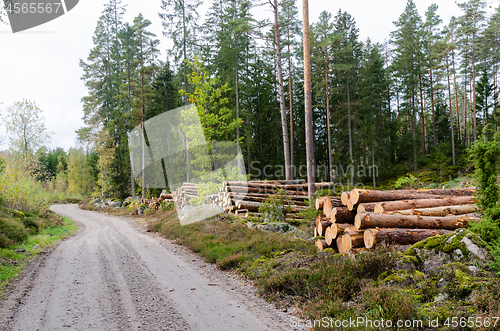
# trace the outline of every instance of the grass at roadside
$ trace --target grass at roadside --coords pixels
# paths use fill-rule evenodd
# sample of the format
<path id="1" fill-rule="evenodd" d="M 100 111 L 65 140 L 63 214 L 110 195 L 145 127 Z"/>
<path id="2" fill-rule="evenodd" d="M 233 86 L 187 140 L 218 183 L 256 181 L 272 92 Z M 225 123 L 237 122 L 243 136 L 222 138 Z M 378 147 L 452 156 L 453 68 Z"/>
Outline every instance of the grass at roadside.
<path id="1" fill-rule="evenodd" d="M 244 222 L 233 217 L 222 217 L 181 227 L 174 212 L 158 212 L 147 217 L 156 219 L 149 224 L 149 229 L 189 248 L 220 268 L 237 270 L 257 285 L 261 294 L 281 309 L 299 307 L 304 319 L 303 326 L 319 330 L 374 330 L 369 321 L 378 323 L 383 320 L 395 326 L 401 321 L 402 327 L 382 327 L 377 329 L 420 330 L 419 323 L 425 326 L 439 318 L 439 326 L 435 330 L 452 330 L 444 324 L 452 325 L 454 316 L 465 321 L 470 317 L 477 321 L 492 321 L 500 312 L 499 294 L 500 278 L 487 269 L 472 270 L 465 261 L 459 263 L 451 254 L 439 267 L 428 270 L 412 263 L 410 256 L 384 246 L 350 257 L 345 257 L 329 249 L 318 254 L 312 242 L 277 233 L 270 233 L 247 227 Z M 360 316 L 367 323 L 339 327 L 338 323 L 351 320 L 359 321 Z M 482 329 L 465 327 L 461 330 Z"/>
<path id="2" fill-rule="evenodd" d="M 32 227 L 27 226 L 27 230 L 28 234 L 24 240 L 6 245 L 0 249 L 0 298 L 4 297 L 2 293 L 6 285 L 19 276 L 25 265 L 39 253 L 43 251 L 57 242 L 73 234 L 77 231 L 77 225 L 71 220 L 67 218 L 61 218 L 48 210 L 44 215 L 34 215 L 29 217 L 17 218 L 3 216 L 0 221 L 4 224 L 8 222 L 10 225 L 18 223 L 25 224 L 38 224 L 39 226 L 36 230 Z M 30 219 L 28 222 L 26 218 Z"/>

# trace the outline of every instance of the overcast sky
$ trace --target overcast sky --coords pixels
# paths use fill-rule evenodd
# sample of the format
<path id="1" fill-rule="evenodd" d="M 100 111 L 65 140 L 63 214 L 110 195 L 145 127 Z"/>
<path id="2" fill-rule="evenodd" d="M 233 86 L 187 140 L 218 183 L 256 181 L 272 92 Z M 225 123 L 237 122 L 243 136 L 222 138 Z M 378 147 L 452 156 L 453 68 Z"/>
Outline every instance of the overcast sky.
<path id="1" fill-rule="evenodd" d="M 44 112 L 47 128 L 55 133 L 49 148 L 62 147 L 66 150 L 76 145 L 76 136 L 75 131 L 84 125 L 81 99 L 87 92 L 81 77 L 83 72 L 79 66 L 79 59 L 86 59 L 93 45 L 92 38 L 97 21 L 102 12 L 105 1 L 91 0 L 81 0 L 76 7 L 63 16 L 45 24 L 20 33 L 13 34 L 8 25 L 0 25 L 0 38 L 2 46 L 0 52 L 1 73 L 0 84 L 0 116 L 4 117 L 8 106 L 23 99 L 35 101 Z M 360 40 L 365 41 L 368 37 L 374 42 L 383 42 L 389 38 L 390 32 L 394 30 L 393 21 L 397 20 L 406 5 L 406 0 L 386 0 L 382 1 L 366 0 L 309 0 L 311 24 L 316 21 L 321 11 L 326 10 L 334 15 L 340 9 L 351 14 L 354 18 L 360 31 Z M 158 16 L 161 0 L 125 1 L 128 5 L 125 19 L 130 22 L 140 13 L 153 22 L 151 29 L 161 41 L 160 47 L 164 55 L 170 43 L 167 38 L 162 36 L 161 22 Z M 459 16 L 460 12 L 454 0 L 414 0 L 422 17 L 428 6 L 436 1 L 439 6 L 438 14 L 447 23 L 452 15 Z M 268 5 L 261 8 L 258 17 L 271 16 Z M 488 6 L 495 8 L 499 6 L 500 0 L 488 0 Z M 205 0 L 205 4 L 200 11 L 202 15 L 210 6 L 212 0 Z M 301 17 L 302 17 L 302 0 L 297 1 Z M 0 150 L 8 149 L 8 142 L 0 146 Z M 3 125 L 0 129 L 0 134 L 4 133 Z"/>

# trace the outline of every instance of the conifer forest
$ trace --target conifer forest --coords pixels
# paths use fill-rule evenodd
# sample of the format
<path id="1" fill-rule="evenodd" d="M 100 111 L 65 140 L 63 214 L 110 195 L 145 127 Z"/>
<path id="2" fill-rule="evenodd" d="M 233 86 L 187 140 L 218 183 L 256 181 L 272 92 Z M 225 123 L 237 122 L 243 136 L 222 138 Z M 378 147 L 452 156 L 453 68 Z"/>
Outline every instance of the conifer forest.
<path id="1" fill-rule="evenodd" d="M 209 140 L 227 140 L 238 142 L 242 150 L 249 179 L 306 179 L 306 121 L 304 85 L 304 47 L 303 20 L 298 9 L 302 2 L 295 0 L 251 1 L 247 0 L 213 1 L 208 12 L 200 13 L 201 0 L 163 0 L 157 11 L 163 26 L 162 40 L 169 39 L 169 46 L 160 43 L 160 38 L 150 31 L 151 20 L 139 13 L 132 21 L 124 21 L 126 6 L 122 0 L 109 0 L 96 24 L 92 47 L 87 58 L 79 60 L 88 94 L 82 99 L 85 124 L 78 132 L 78 138 L 86 147 L 89 171 L 102 195 L 119 197 L 131 195 L 131 184 L 140 192 L 140 183 L 133 184 L 127 140 L 131 130 L 145 120 L 188 103 L 196 103 L 200 112 L 212 116 Z M 316 181 L 332 181 L 341 185 L 361 183 L 375 187 L 389 179 L 422 169 L 431 169 L 443 179 L 457 176 L 468 167 L 467 150 L 486 129 L 497 131 L 499 122 L 500 8 L 489 8 L 483 0 L 470 0 L 457 4 L 462 14 L 445 22 L 437 13 L 438 5 L 434 4 L 425 9 L 425 15 L 420 15 L 415 1 L 409 0 L 383 44 L 361 39 L 355 17 L 346 11 L 322 12 L 319 18 L 311 18 L 309 38 L 311 76 L 312 138 Z M 258 10 L 269 15 L 264 20 L 253 16 Z"/>

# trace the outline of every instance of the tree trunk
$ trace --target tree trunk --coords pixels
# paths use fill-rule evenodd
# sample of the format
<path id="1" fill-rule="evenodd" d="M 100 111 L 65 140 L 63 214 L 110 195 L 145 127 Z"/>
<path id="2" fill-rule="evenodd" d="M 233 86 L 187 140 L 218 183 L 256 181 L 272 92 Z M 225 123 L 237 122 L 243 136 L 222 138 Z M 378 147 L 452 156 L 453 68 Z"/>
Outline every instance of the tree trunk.
<path id="1" fill-rule="evenodd" d="M 459 205 L 470 204 L 475 202 L 475 198 L 470 196 L 462 196 L 458 197 L 453 197 L 434 199 L 425 199 L 411 200 L 395 201 L 377 202 L 373 212 L 380 213 L 384 212 L 402 210 L 418 208 L 427 208 L 443 206 L 450 206 Z"/>
<path id="2" fill-rule="evenodd" d="M 457 124 L 459 132 L 459 136 L 461 140 L 462 138 L 461 125 L 459 107 L 458 96 L 458 92 L 456 78 L 455 64 L 454 55 L 454 51 L 452 54 L 453 74 L 454 84 L 455 102 L 457 118 Z"/>
<path id="3" fill-rule="evenodd" d="M 423 89 L 422 85 L 421 76 L 419 76 L 420 103 L 421 107 L 421 118 L 422 134 L 422 138 L 423 152 L 424 156 L 427 152 L 426 151 L 426 137 L 425 118 L 425 114 L 423 96 Z"/>
<path id="4" fill-rule="evenodd" d="M 326 94 L 326 105 L 327 127 L 328 150 L 329 177 L 329 181 L 333 182 L 333 175 L 332 158 L 332 154 L 331 140 L 330 119 L 329 96 L 329 77 L 328 72 L 329 74 L 328 63 L 328 51 L 326 47 L 325 46 L 324 51 L 325 65 L 325 72 Z"/>
<path id="5" fill-rule="evenodd" d="M 286 115 L 284 92 L 283 80 L 281 54 L 281 47 L 279 30 L 278 11 L 278 1 L 274 0 L 274 6 L 273 4 L 275 22 L 274 26 L 275 38 L 276 49 L 277 65 L 277 70 L 279 90 L 280 109 L 281 115 L 283 143 L 284 150 L 285 168 L 285 174 L 286 180 L 291 180 L 290 156 L 289 154 L 290 152 L 288 130 L 288 125 Z"/>
<path id="6" fill-rule="evenodd" d="M 289 56 L 288 60 L 289 70 L 289 100 L 290 122 L 290 164 L 292 168 L 292 179 L 294 176 L 295 170 L 294 161 L 294 137 L 293 114 L 293 105 L 292 72 L 291 54 L 290 47 L 290 42 L 288 42 L 288 52 Z M 289 27 L 287 31 L 288 35 L 288 40 L 290 40 L 290 31 Z"/>
<path id="7" fill-rule="evenodd" d="M 356 214 L 355 225 L 356 229 L 379 228 L 409 228 L 432 229 L 441 229 L 454 230 L 458 228 L 466 227 L 471 220 L 475 221 L 480 218 L 469 214 L 457 216 L 434 217 L 432 216 L 406 215 L 394 215 L 370 213 Z"/>
<path id="8" fill-rule="evenodd" d="M 420 241 L 433 236 L 450 234 L 453 231 L 447 230 L 416 229 L 396 228 L 391 228 L 389 229 L 366 229 L 364 232 L 364 244 L 366 248 L 371 248 L 377 244 L 383 242 L 387 244 L 408 245 L 412 245 Z"/>
<path id="9" fill-rule="evenodd" d="M 305 114 L 306 156 L 307 168 L 308 190 L 308 194 L 310 198 L 314 195 L 316 189 L 315 186 L 315 167 L 313 146 L 314 140 L 312 114 L 311 70 L 310 49 L 309 16 L 308 5 L 308 0 L 303 0 L 303 38 L 304 60 L 304 78 L 305 100 Z"/>
<path id="10" fill-rule="evenodd" d="M 471 89 L 473 97 L 473 105 L 472 109 L 473 113 L 473 119 L 474 141 L 478 140 L 477 139 L 477 128 L 476 107 L 476 92 L 475 94 L 476 89 L 475 76 L 476 75 L 475 68 L 475 32 L 473 32 L 472 37 L 472 73 L 473 77 L 472 78 L 472 89 Z M 476 27 L 476 22 L 474 22 L 474 30 Z"/>
<path id="11" fill-rule="evenodd" d="M 430 80 L 431 100 L 432 117 L 433 123 L 433 143 L 434 147 L 437 147 L 437 139 L 436 130 L 435 115 L 434 96 L 433 78 L 432 73 L 432 69 L 430 66 L 429 70 L 430 76 Z"/>
<path id="12" fill-rule="evenodd" d="M 347 97 L 348 117 L 348 125 L 349 145 L 350 166 L 351 174 L 351 184 L 354 188 L 354 167 L 352 139 L 351 117 L 350 102 L 350 96 L 349 77 L 349 73 L 347 76 Z"/>
<path id="13" fill-rule="evenodd" d="M 455 139 L 454 134 L 453 115 L 451 97 L 451 90 L 450 79 L 449 68 L 448 53 L 446 53 L 446 58 L 447 78 L 448 85 L 449 99 L 449 104 L 450 124 L 451 130 L 452 150 L 452 162 L 455 167 L 456 162 L 455 159 Z"/>

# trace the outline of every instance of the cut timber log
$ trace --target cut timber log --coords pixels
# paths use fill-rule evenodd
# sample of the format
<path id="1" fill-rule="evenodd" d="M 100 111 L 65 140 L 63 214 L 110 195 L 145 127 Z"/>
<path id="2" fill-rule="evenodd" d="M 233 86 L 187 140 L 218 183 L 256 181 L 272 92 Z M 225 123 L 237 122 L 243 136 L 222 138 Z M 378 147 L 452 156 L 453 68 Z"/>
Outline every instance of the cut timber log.
<path id="1" fill-rule="evenodd" d="M 445 206 L 449 206 L 471 204 L 475 202 L 475 198 L 470 196 L 465 196 L 463 197 L 447 197 L 440 199 L 422 199 L 412 200 L 392 201 L 380 202 L 376 203 L 374 210 L 375 213 L 380 213 L 388 211 L 404 210 L 408 209 L 425 208 Z"/>
<path id="2" fill-rule="evenodd" d="M 369 213 L 364 213 L 362 214 L 357 214 L 355 220 L 355 225 L 356 229 L 376 228 L 397 228 L 442 229 L 453 230 L 464 227 L 471 221 L 478 220 L 477 216 L 463 215 L 439 217 L 412 215 L 393 215 Z"/>
<path id="3" fill-rule="evenodd" d="M 234 202 L 238 209 L 246 209 L 250 211 L 255 211 L 264 206 L 264 204 L 259 202 L 247 201 L 242 201 L 238 200 Z M 305 210 L 307 208 L 304 206 L 292 205 L 288 205 L 286 206 L 290 208 L 291 212 L 297 212 Z"/>
<path id="4" fill-rule="evenodd" d="M 336 238 L 336 242 L 337 248 L 340 254 L 346 255 L 348 252 L 344 249 L 343 240 L 343 236 L 339 236 Z"/>
<path id="5" fill-rule="evenodd" d="M 351 230 L 355 231 L 357 229 L 351 224 L 340 224 L 333 223 L 330 227 L 329 226 L 325 232 L 325 240 L 330 244 L 332 243 L 334 239 L 341 235 L 347 230 Z"/>
<path id="6" fill-rule="evenodd" d="M 332 222 L 328 221 L 320 221 L 317 226 L 317 231 L 318 235 L 323 236 L 325 236 L 326 229 L 332 225 Z"/>
<path id="7" fill-rule="evenodd" d="M 303 184 L 307 181 L 303 180 L 288 180 L 290 181 L 282 180 L 283 181 L 277 180 L 273 180 L 271 181 L 229 181 L 224 183 L 223 185 L 240 185 L 238 186 L 247 185 L 267 184 L 276 185 L 288 185 L 299 184 Z"/>
<path id="8" fill-rule="evenodd" d="M 322 221 L 330 221 L 330 219 L 326 218 L 326 216 L 322 214 L 321 214 L 316 217 L 315 226 L 317 228 L 319 223 Z"/>
<path id="9" fill-rule="evenodd" d="M 412 209 L 402 210 L 387 212 L 387 214 L 414 215 L 429 216 L 439 216 L 456 215 L 460 215 L 474 213 L 477 208 L 473 203 L 468 205 L 446 206 L 441 207 L 423 208 Z"/>
<path id="10" fill-rule="evenodd" d="M 331 216 L 332 215 L 330 218 L 332 222 L 337 223 L 349 223 L 354 224 L 354 220 L 356 215 L 356 211 L 349 211 L 347 207 L 337 207 L 332 210 Z"/>
<path id="11" fill-rule="evenodd" d="M 398 228 L 384 228 L 382 229 L 366 229 L 364 232 L 364 244 L 366 248 L 371 248 L 377 244 L 384 242 L 387 244 L 408 245 L 412 245 L 429 237 L 440 235 L 445 235 L 453 232 L 449 230 L 416 229 Z"/>
<path id="12" fill-rule="evenodd" d="M 333 207 L 334 209 L 333 203 L 334 205 L 332 197 L 327 196 L 324 201 L 323 210 L 323 212 L 327 218 L 331 218 L 331 214 Z"/>
<path id="13" fill-rule="evenodd" d="M 341 201 L 343 205 L 347 205 L 347 202 L 350 198 L 350 192 L 342 192 L 341 197 Z"/>
<path id="14" fill-rule="evenodd" d="M 359 248 L 364 246 L 364 242 L 363 231 L 347 230 L 346 230 L 342 236 L 342 242 L 344 250 L 347 252 L 351 251 L 352 248 Z"/>
<path id="15" fill-rule="evenodd" d="M 316 241 L 316 245 L 319 251 L 321 251 L 327 248 L 329 248 L 329 245 L 327 244 L 325 239 L 319 239 Z"/>
<path id="16" fill-rule="evenodd" d="M 357 213 L 374 212 L 375 208 L 375 206 L 379 203 L 377 202 L 373 202 L 369 203 L 362 203 L 358 204 L 357 209 Z"/>
<path id="17" fill-rule="evenodd" d="M 327 197 L 325 196 L 321 197 L 318 197 L 315 202 L 315 206 L 316 210 L 322 210 L 323 208 L 324 202 Z"/>
<path id="18" fill-rule="evenodd" d="M 356 205 L 360 203 L 372 202 L 389 201 L 401 200 L 418 199 L 436 199 L 448 197 L 448 196 L 439 195 L 427 193 L 407 193 L 395 191 L 384 191 L 370 190 L 354 189 L 351 191 L 351 195 L 350 199 L 352 204 Z"/>
<path id="19" fill-rule="evenodd" d="M 470 188 L 467 188 L 463 189 L 423 189 L 415 190 L 417 189 L 401 190 L 390 190 L 385 192 L 389 192 L 410 193 L 417 193 L 432 194 L 436 195 L 459 196 L 471 196 L 475 195 L 476 191 L 475 189 Z"/>

